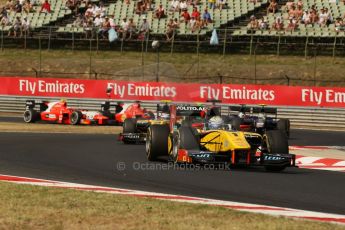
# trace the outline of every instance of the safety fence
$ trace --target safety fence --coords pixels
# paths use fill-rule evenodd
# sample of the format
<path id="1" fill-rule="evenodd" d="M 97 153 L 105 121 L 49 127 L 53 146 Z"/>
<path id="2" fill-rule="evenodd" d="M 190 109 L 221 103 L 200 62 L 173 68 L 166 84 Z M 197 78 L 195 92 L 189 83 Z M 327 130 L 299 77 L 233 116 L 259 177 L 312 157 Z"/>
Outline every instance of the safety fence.
<path id="1" fill-rule="evenodd" d="M 278 118 L 290 118 L 292 128 L 301 128 L 322 129 L 345 130 L 345 109 L 339 108 L 326 108 L 304 107 L 295 107 L 277 106 L 278 110 Z M 17 116 L 21 116 L 25 109 L 25 101 L 28 99 L 33 99 L 33 97 L 9 96 L 0 96 L 0 113 L 12 113 Z M 94 110 L 100 110 L 100 104 L 105 100 L 95 99 L 68 99 L 67 101 L 69 106 L 75 108 Z M 149 101 L 143 101 L 142 106 L 151 110 L 154 111 L 158 102 Z M 40 100 L 58 100 L 61 98 L 39 97 L 35 97 L 34 99 Z M 225 115 L 228 110 L 228 106 L 223 104 L 222 107 L 222 111 Z"/>
<path id="2" fill-rule="evenodd" d="M 95 41 L 90 41 L 88 49 L 80 51 L 69 46 L 69 41 L 61 41 L 65 46 L 60 49 L 49 49 L 46 40 L 36 49 L 24 49 L 24 44 L 17 44 L 20 49 L 5 48 L 0 54 L 0 75 L 11 76 L 26 76 L 47 77 L 97 79 L 174 82 L 230 83 L 241 84 L 268 84 L 291 85 L 324 86 L 345 86 L 345 79 L 343 75 L 345 63 L 344 55 L 330 56 L 323 56 L 319 51 L 326 47 L 326 43 L 321 47 L 309 50 L 307 56 L 262 55 L 271 48 L 262 44 L 253 46 L 251 54 L 235 54 L 230 50 L 224 54 L 222 48 L 210 46 L 208 42 L 204 40 L 205 48 L 199 47 L 191 41 L 180 41 L 181 51 L 169 52 L 171 44 L 164 42 L 159 50 L 154 50 L 151 46 L 151 40 L 147 43 L 135 42 L 125 42 L 122 50 L 117 50 L 111 45 L 107 44 L 108 50 L 97 50 Z M 291 43 L 286 50 L 292 51 L 288 54 L 293 54 L 295 50 Z M 240 43 L 228 45 L 230 47 L 240 47 Z M 345 51 L 345 46 L 337 48 L 337 51 Z M 29 44 L 37 44 L 39 40 L 33 40 Z M 122 44 L 113 44 L 117 47 Z"/>
<path id="3" fill-rule="evenodd" d="M 212 35 L 211 31 L 202 34 L 198 33 L 192 33 L 185 35 L 176 35 L 175 39 L 167 41 L 164 33 L 149 33 L 144 39 L 119 39 L 113 42 L 109 42 L 108 39 L 100 36 L 96 32 L 91 36 L 87 36 L 87 32 L 82 29 L 84 28 L 72 27 L 65 31 L 59 31 L 60 27 L 50 26 L 42 27 L 38 30 L 34 30 L 19 37 L 7 36 L 8 32 L 0 29 L 0 49 L 3 50 L 7 48 L 38 49 L 63 49 L 67 48 L 73 50 L 113 50 L 120 51 L 137 50 L 152 51 L 152 42 L 156 40 L 161 44 L 153 49 L 158 48 L 164 52 L 197 52 L 219 53 L 223 55 L 236 53 L 251 54 L 293 54 L 307 56 L 321 55 L 340 56 L 345 53 L 345 36 L 344 32 L 338 33 L 330 33 L 326 36 L 323 34 L 312 33 L 295 36 L 291 33 L 285 31 L 267 34 L 254 31 L 248 31 L 244 34 L 235 33 L 239 30 L 231 27 L 229 28 L 215 29 L 218 37 L 218 43 L 210 45 L 210 40 Z M 94 28 L 90 31 L 98 31 L 100 28 Z"/>

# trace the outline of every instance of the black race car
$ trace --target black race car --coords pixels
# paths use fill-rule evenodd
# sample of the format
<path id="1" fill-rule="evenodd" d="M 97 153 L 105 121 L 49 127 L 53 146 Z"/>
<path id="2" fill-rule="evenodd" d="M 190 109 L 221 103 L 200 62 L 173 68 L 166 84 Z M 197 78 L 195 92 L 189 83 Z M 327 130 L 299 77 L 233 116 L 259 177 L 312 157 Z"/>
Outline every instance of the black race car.
<path id="1" fill-rule="evenodd" d="M 128 118 L 124 120 L 123 125 L 123 132 L 119 136 L 119 140 L 123 141 L 123 143 L 128 144 L 136 144 L 145 143 L 146 139 L 146 135 L 148 127 L 153 124 L 167 124 L 169 121 L 170 112 L 169 107 L 167 103 L 163 105 L 157 104 L 156 114 L 149 112 L 146 116 L 142 116 L 134 118 Z"/>
<path id="2" fill-rule="evenodd" d="M 239 130 L 245 131 L 256 132 L 260 134 L 264 134 L 267 130 L 279 130 L 286 134 L 288 138 L 290 135 L 290 120 L 285 118 L 277 119 L 277 108 L 271 107 L 266 107 L 265 105 L 249 107 L 245 105 L 232 105 L 228 107 L 228 119 L 230 119 L 234 129 Z"/>

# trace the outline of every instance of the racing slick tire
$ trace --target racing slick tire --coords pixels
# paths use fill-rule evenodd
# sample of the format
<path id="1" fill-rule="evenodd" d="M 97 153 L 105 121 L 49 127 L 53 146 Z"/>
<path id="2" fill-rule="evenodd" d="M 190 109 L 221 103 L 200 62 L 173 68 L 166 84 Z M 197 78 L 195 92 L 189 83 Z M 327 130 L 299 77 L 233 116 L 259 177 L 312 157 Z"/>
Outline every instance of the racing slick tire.
<path id="1" fill-rule="evenodd" d="M 128 118 L 126 119 L 125 119 L 122 126 L 123 126 L 123 133 L 135 133 L 137 132 L 136 125 L 136 120 L 137 122 L 136 118 Z M 132 141 L 124 139 L 123 142 L 125 144 L 131 144 L 136 142 L 134 141 Z"/>
<path id="2" fill-rule="evenodd" d="M 287 137 L 291 136 L 290 135 L 290 120 L 288 119 L 279 119 L 277 123 L 277 129 L 282 131 L 282 132 L 286 134 Z"/>
<path id="3" fill-rule="evenodd" d="M 288 146 L 288 142 L 286 134 L 284 133 L 279 130 L 270 130 L 265 133 L 263 141 L 268 153 L 272 153 L 287 154 L 289 153 Z M 276 166 L 265 166 L 266 171 L 272 171 L 276 172 L 284 170 L 287 167 L 278 165 Z"/>
<path id="4" fill-rule="evenodd" d="M 136 131 L 136 119 L 134 118 L 128 118 L 124 120 L 123 127 L 123 133 L 135 133 Z"/>
<path id="5" fill-rule="evenodd" d="M 241 118 L 237 117 L 233 117 L 230 122 L 231 126 L 231 128 L 234 130 L 238 130 L 239 132 L 241 123 Z"/>
<path id="6" fill-rule="evenodd" d="M 196 134 L 198 133 L 195 128 L 183 126 L 179 128 L 179 147 L 180 149 L 191 150 L 199 150 L 200 148 L 200 137 Z"/>
<path id="7" fill-rule="evenodd" d="M 192 121 L 188 120 L 183 120 L 181 124 L 182 127 L 192 127 Z"/>
<path id="8" fill-rule="evenodd" d="M 172 144 L 172 151 L 170 156 L 170 160 L 176 163 L 180 163 L 178 161 L 178 155 L 179 149 L 190 150 L 199 150 L 200 148 L 200 137 L 197 135 L 198 133 L 196 129 L 191 127 L 192 126 L 183 126 L 178 129 L 178 132 L 174 132 L 171 138 Z"/>
<path id="9" fill-rule="evenodd" d="M 70 116 L 70 122 L 72 125 L 76 125 L 80 124 L 80 122 L 82 118 L 82 113 L 79 111 L 73 111 L 71 115 Z"/>
<path id="10" fill-rule="evenodd" d="M 147 159 L 150 161 L 156 161 L 159 156 L 163 156 L 168 155 L 168 148 L 169 130 L 169 126 L 167 125 L 152 125 L 148 128 L 147 132 L 146 145 L 145 144 Z"/>
<path id="11" fill-rule="evenodd" d="M 25 111 L 23 115 L 24 122 L 29 123 L 33 123 L 37 121 L 38 119 L 39 121 L 39 116 L 40 114 L 34 110 L 33 109 L 29 109 Z"/>

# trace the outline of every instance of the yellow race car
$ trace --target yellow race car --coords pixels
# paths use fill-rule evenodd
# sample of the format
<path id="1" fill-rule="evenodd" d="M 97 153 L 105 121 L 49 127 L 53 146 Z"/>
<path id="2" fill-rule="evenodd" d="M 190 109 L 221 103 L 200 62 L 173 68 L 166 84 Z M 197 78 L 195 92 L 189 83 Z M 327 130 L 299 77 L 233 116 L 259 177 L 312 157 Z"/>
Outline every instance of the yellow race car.
<path id="1" fill-rule="evenodd" d="M 146 152 L 148 160 L 152 161 L 161 156 L 168 156 L 170 160 L 176 163 L 191 163 L 206 164 L 225 163 L 234 166 L 263 166 L 270 171 L 280 171 L 285 169 L 286 167 L 295 166 L 295 155 L 289 154 L 288 147 L 288 141 L 286 135 L 279 130 L 270 130 L 262 134 L 251 132 L 236 131 L 219 116 L 207 117 L 207 107 L 190 105 L 182 106 L 170 105 L 170 120 L 169 124 L 154 124 L 149 127 L 147 131 L 146 146 Z"/>

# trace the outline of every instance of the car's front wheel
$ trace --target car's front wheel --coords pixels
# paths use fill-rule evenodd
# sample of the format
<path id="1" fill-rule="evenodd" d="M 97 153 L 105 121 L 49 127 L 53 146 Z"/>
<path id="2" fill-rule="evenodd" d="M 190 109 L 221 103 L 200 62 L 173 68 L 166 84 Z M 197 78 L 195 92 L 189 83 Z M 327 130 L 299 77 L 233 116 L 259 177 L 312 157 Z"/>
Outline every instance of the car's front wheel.
<path id="1" fill-rule="evenodd" d="M 76 125 L 80 124 L 80 122 L 82 118 L 82 113 L 79 111 L 73 111 L 71 115 L 70 116 L 70 122 L 72 125 Z"/>
<path id="2" fill-rule="evenodd" d="M 290 135 L 290 120 L 288 119 L 280 119 L 279 121 L 278 119 L 277 125 L 277 129 L 281 131 L 286 134 L 287 137 L 291 136 Z"/>
<path id="3" fill-rule="evenodd" d="M 156 161 L 159 156 L 163 156 L 168 155 L 168 148 L 169 130 L 169 126 L 167 125 L 152 125 L 148 128 L 147 132 L 146 145 L 146 151 L 147 159 L 150 161 Z"/>
<path id="4" fill-rule="evenodd" d="M 24 122 L 29 123 L 33 123 L 37 121 L 39 117 L 39 113 L 32 109 L 29 109 L 25 111 L 23 115 Z"/>
<path id="5" fill-rule="evenodd" d="M 289 153 L 288 146 L 288 141 L 285 133 L 284 133 L 279 130 L 269 130 L 271 131 L 266 131 L 266 132 L 263 138 L 263 146 L 267 153 L 272 154 L 287 154 Z M 274 165 L 270 166 L 265 166 L 266 171 L 275 171 L 275 172 L 284 170 L 287 167 L 284 165 Z"/>

